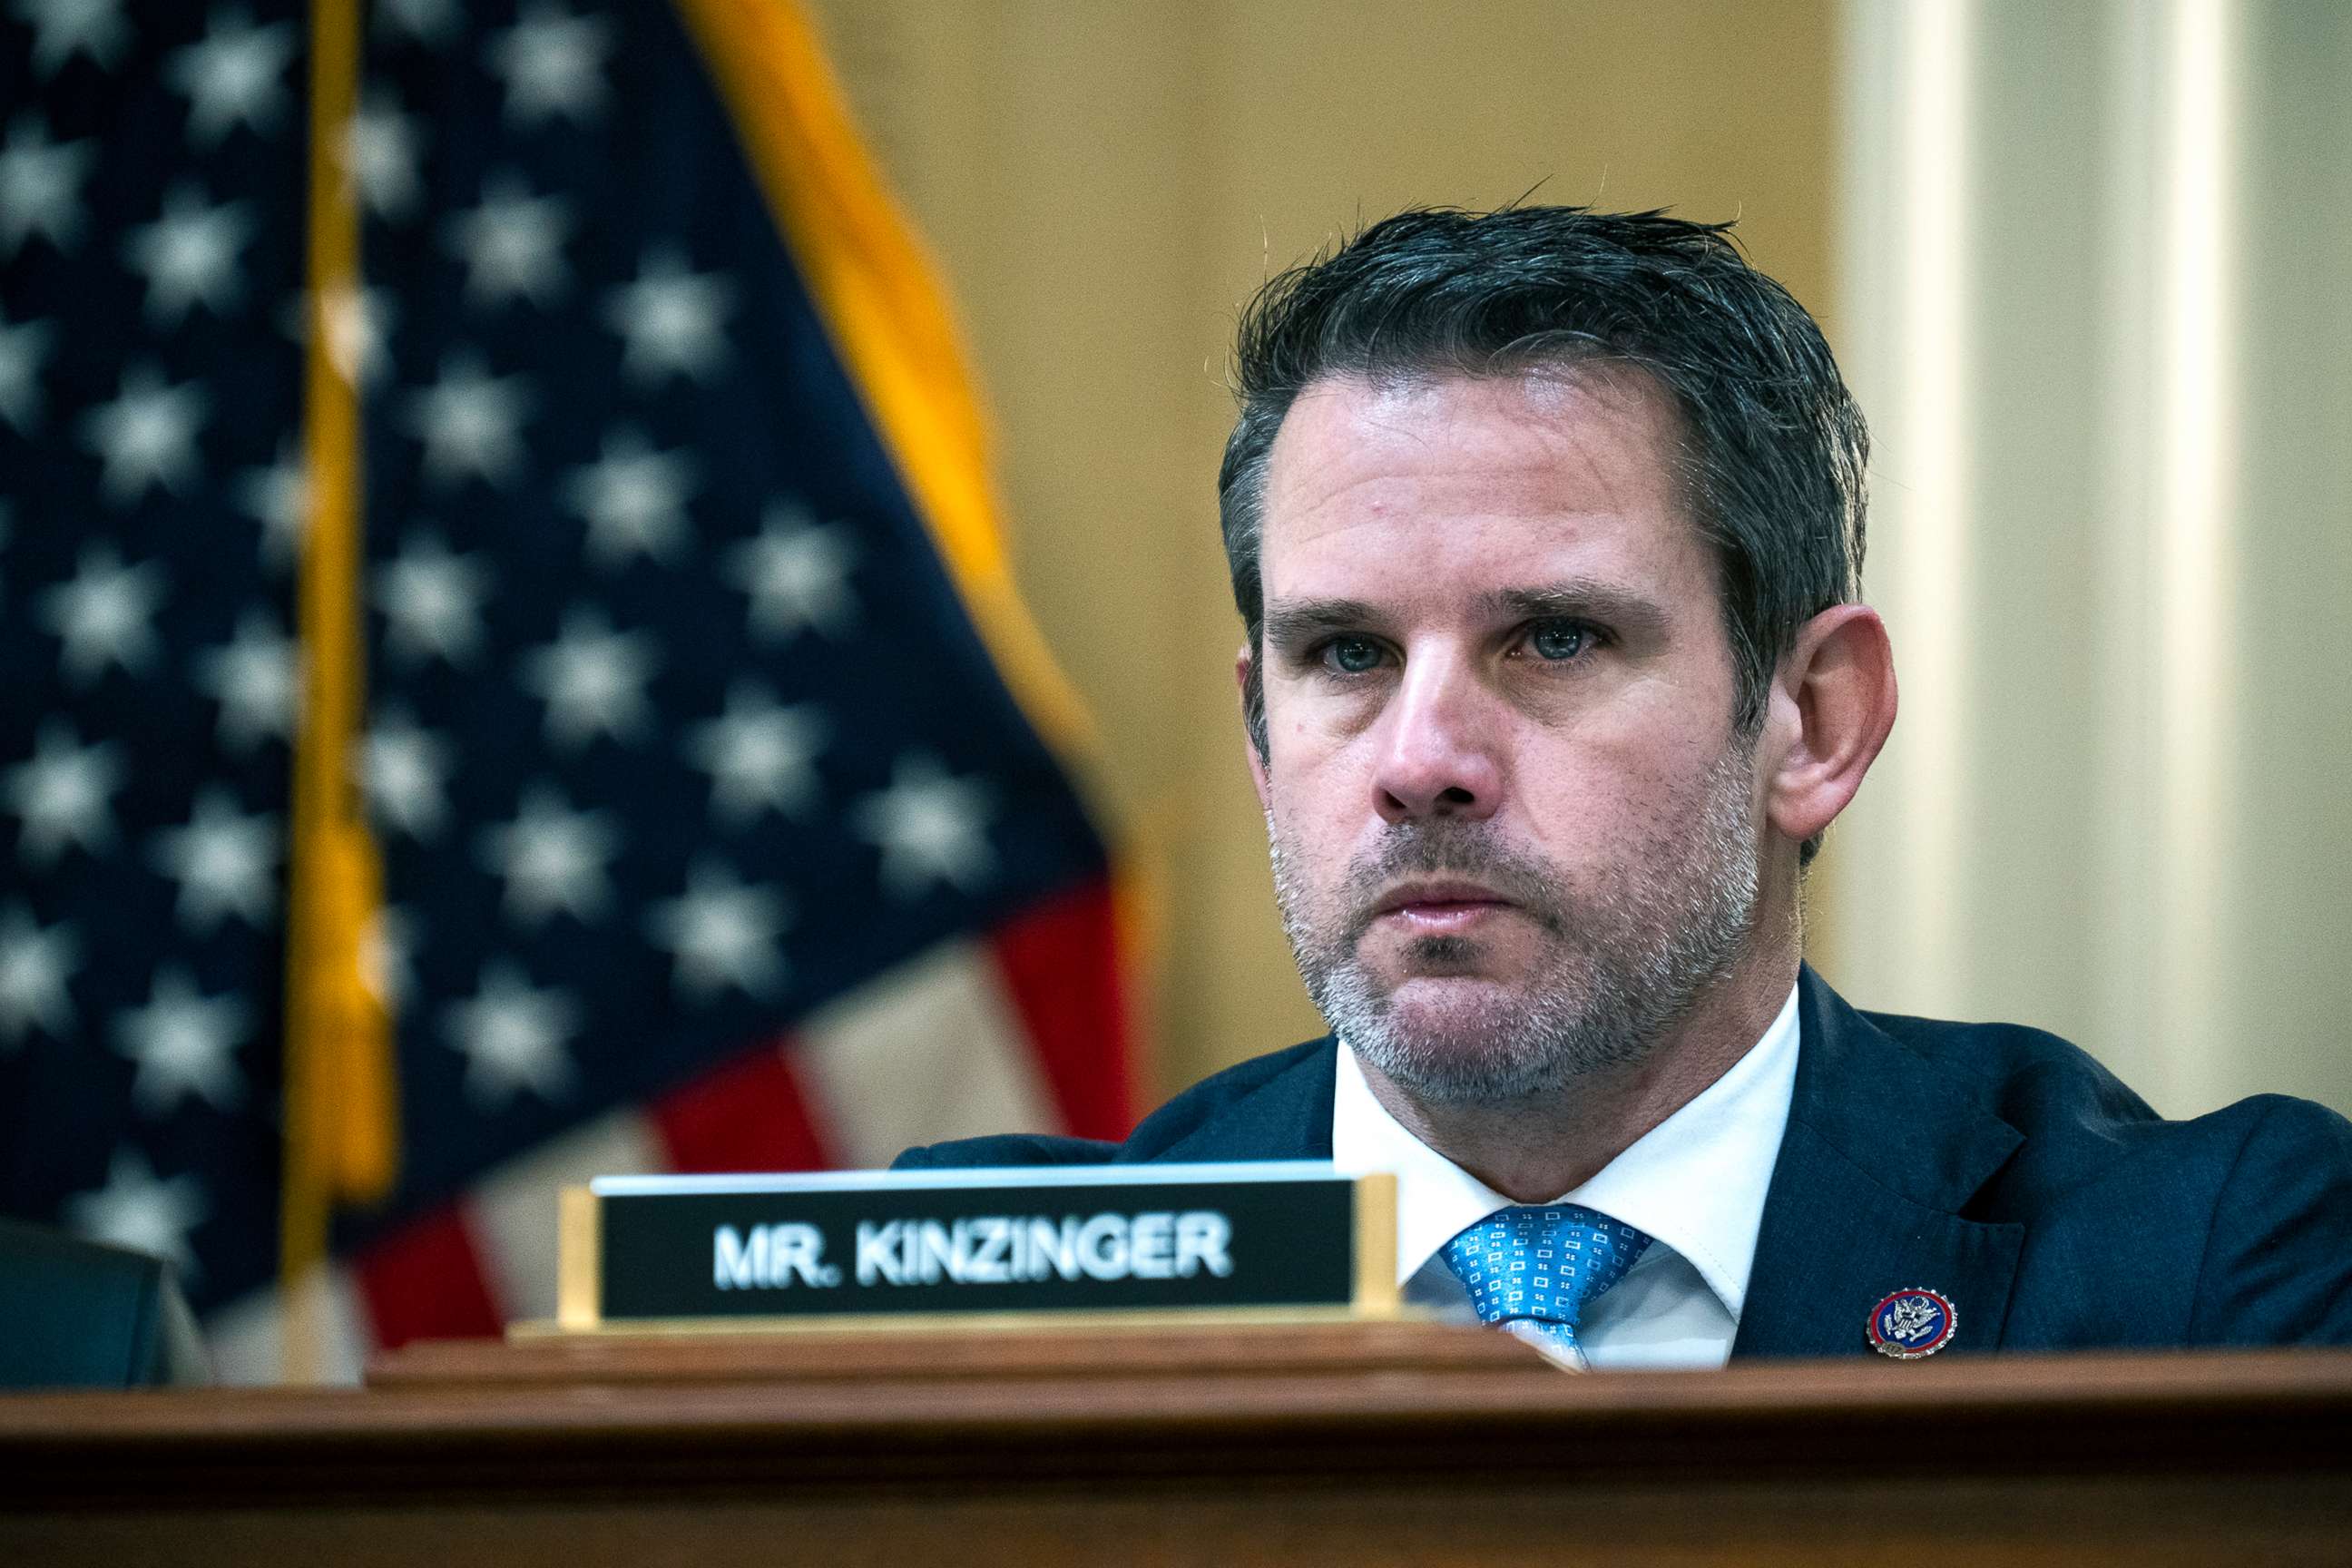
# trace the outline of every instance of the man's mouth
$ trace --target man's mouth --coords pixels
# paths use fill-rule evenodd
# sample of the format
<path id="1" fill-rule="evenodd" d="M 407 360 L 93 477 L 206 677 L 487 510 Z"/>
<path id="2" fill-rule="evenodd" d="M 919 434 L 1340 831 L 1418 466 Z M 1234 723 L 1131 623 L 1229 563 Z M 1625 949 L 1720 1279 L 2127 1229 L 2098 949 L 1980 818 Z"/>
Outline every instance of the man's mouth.
<path id="1" fill-rule="evenodd" d="M 1489 888 L 1475 883 L 1456 880 L 1408 883 L 1391 890 L 1375 905 L 1374 922 L 1391 922 L 1415 934 L 1457 934 L 1491 917 L 1516 907 L 1511 900 Z"/>

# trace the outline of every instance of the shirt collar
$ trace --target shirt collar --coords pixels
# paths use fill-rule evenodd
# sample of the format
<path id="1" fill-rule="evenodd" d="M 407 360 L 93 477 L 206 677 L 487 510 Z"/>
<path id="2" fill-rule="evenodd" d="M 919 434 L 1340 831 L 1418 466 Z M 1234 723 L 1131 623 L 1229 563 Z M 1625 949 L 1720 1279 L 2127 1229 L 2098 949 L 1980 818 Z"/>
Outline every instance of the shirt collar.
<path id="1" fill-rule="evenodd" d="M 1743 1309 L 1766 1193 L 1788 1121 L 1800 1042 L 1794 987 L 1755 1046 L 1713 1083 L 1621 1153 L 1584 1184 L 1551 1201 L 1580 1204 L 1643 1231 L 1689 1261 L 1736 1321 Z M 1351 1173 L 1387 1170 L 1398 1176 L 1398 1278 L 1409 1280 L 1459 1231 L 1513 1203 L 1413 1136 L 1372 1095 L 1351 1048 L 1343 1041 L 1339 1054 L 1333 1119 L 1333 1162 Z"/>

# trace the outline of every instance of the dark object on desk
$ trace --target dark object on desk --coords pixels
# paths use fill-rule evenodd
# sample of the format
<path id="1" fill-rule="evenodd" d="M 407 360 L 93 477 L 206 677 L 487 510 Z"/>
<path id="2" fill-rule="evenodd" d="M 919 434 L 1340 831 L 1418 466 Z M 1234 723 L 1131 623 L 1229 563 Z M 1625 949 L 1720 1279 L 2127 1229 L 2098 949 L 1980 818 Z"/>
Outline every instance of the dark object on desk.
<path id="1" fill-rule="evenodd" d="M 0 1388 L 120 1387 L 210 1381 L 194 1318 L 164 1263 L 147 1255 L 87 1241 L 28 1224 L 0 1220 Z"/>

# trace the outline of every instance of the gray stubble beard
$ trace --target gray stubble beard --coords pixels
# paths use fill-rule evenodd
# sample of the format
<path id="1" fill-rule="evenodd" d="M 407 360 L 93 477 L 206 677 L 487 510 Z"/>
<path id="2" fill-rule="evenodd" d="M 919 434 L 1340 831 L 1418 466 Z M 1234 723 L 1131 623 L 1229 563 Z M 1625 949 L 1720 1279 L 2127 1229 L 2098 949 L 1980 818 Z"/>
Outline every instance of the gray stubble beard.
<path id="1" fill-rule="evenodd" d="M 1422 1104 L 1460 1105 L 1513 1100 L 1555 1092 L 1585 1075 L 1644 1060 L 1709 989 L 1730 973 L 1757 921 L 1759 879 L 1757 846 L 1748 820 L 1753 747 L 1735 737 L 1703 780 L 1697 819 L 1658 823 L 1636 864 L 1657 873 L 1588 889 L 1565 888 L 1546 867 L 1506 845 L 1482 822 L 1458 817 L 1428 818 L 1393 830 L 1376 857 L 1353 863 L 1337 900 L 1326 900 L 1303 885 L 1269 811 L 1267 826 L 1276 889 L 1286 931 L 1310 995 L 1332 1028 L 1370 1066 Z M 1375 900 L 1405 875 L 1470 878 L 1510 898 L 1543 931 L 1552 959 L 1520 996 L 1494 995 L 1444 1034 L 1414 1030 L 1358 955 Z M 1429 937 L 1416 943 L 1415 957 L 1431 967 L 1475 959 L 1476 938 Z"/>

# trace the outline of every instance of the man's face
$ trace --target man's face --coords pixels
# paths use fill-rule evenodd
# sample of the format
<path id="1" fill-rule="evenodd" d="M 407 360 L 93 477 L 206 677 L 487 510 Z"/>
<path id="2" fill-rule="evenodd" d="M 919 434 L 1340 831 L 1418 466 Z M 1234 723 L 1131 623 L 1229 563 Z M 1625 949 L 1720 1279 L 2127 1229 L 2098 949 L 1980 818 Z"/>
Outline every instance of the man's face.
<path id="1" fill-rule="evenodd" d="M 1370 1065 L 1425 1102 L 1464 1102 L 1544 1093 L 1585 1070 L 1640 1059 L 1731 966 L 1756 917 L 1759 844 L 1751 742 L 1734 733 L 1735 679 L 1711 559 L 1679 496 L 1671 467 L 1679 418 L 1666 395 L 1638 372 L 1591 367 L 1506 378 L 1317 382 L 1292 406 L 1268 457 L 1262 553 L 1266 614 L 1262 658 L 1269 748 L 1259 775 L 1284 921 L 1310 994 Z"/>

